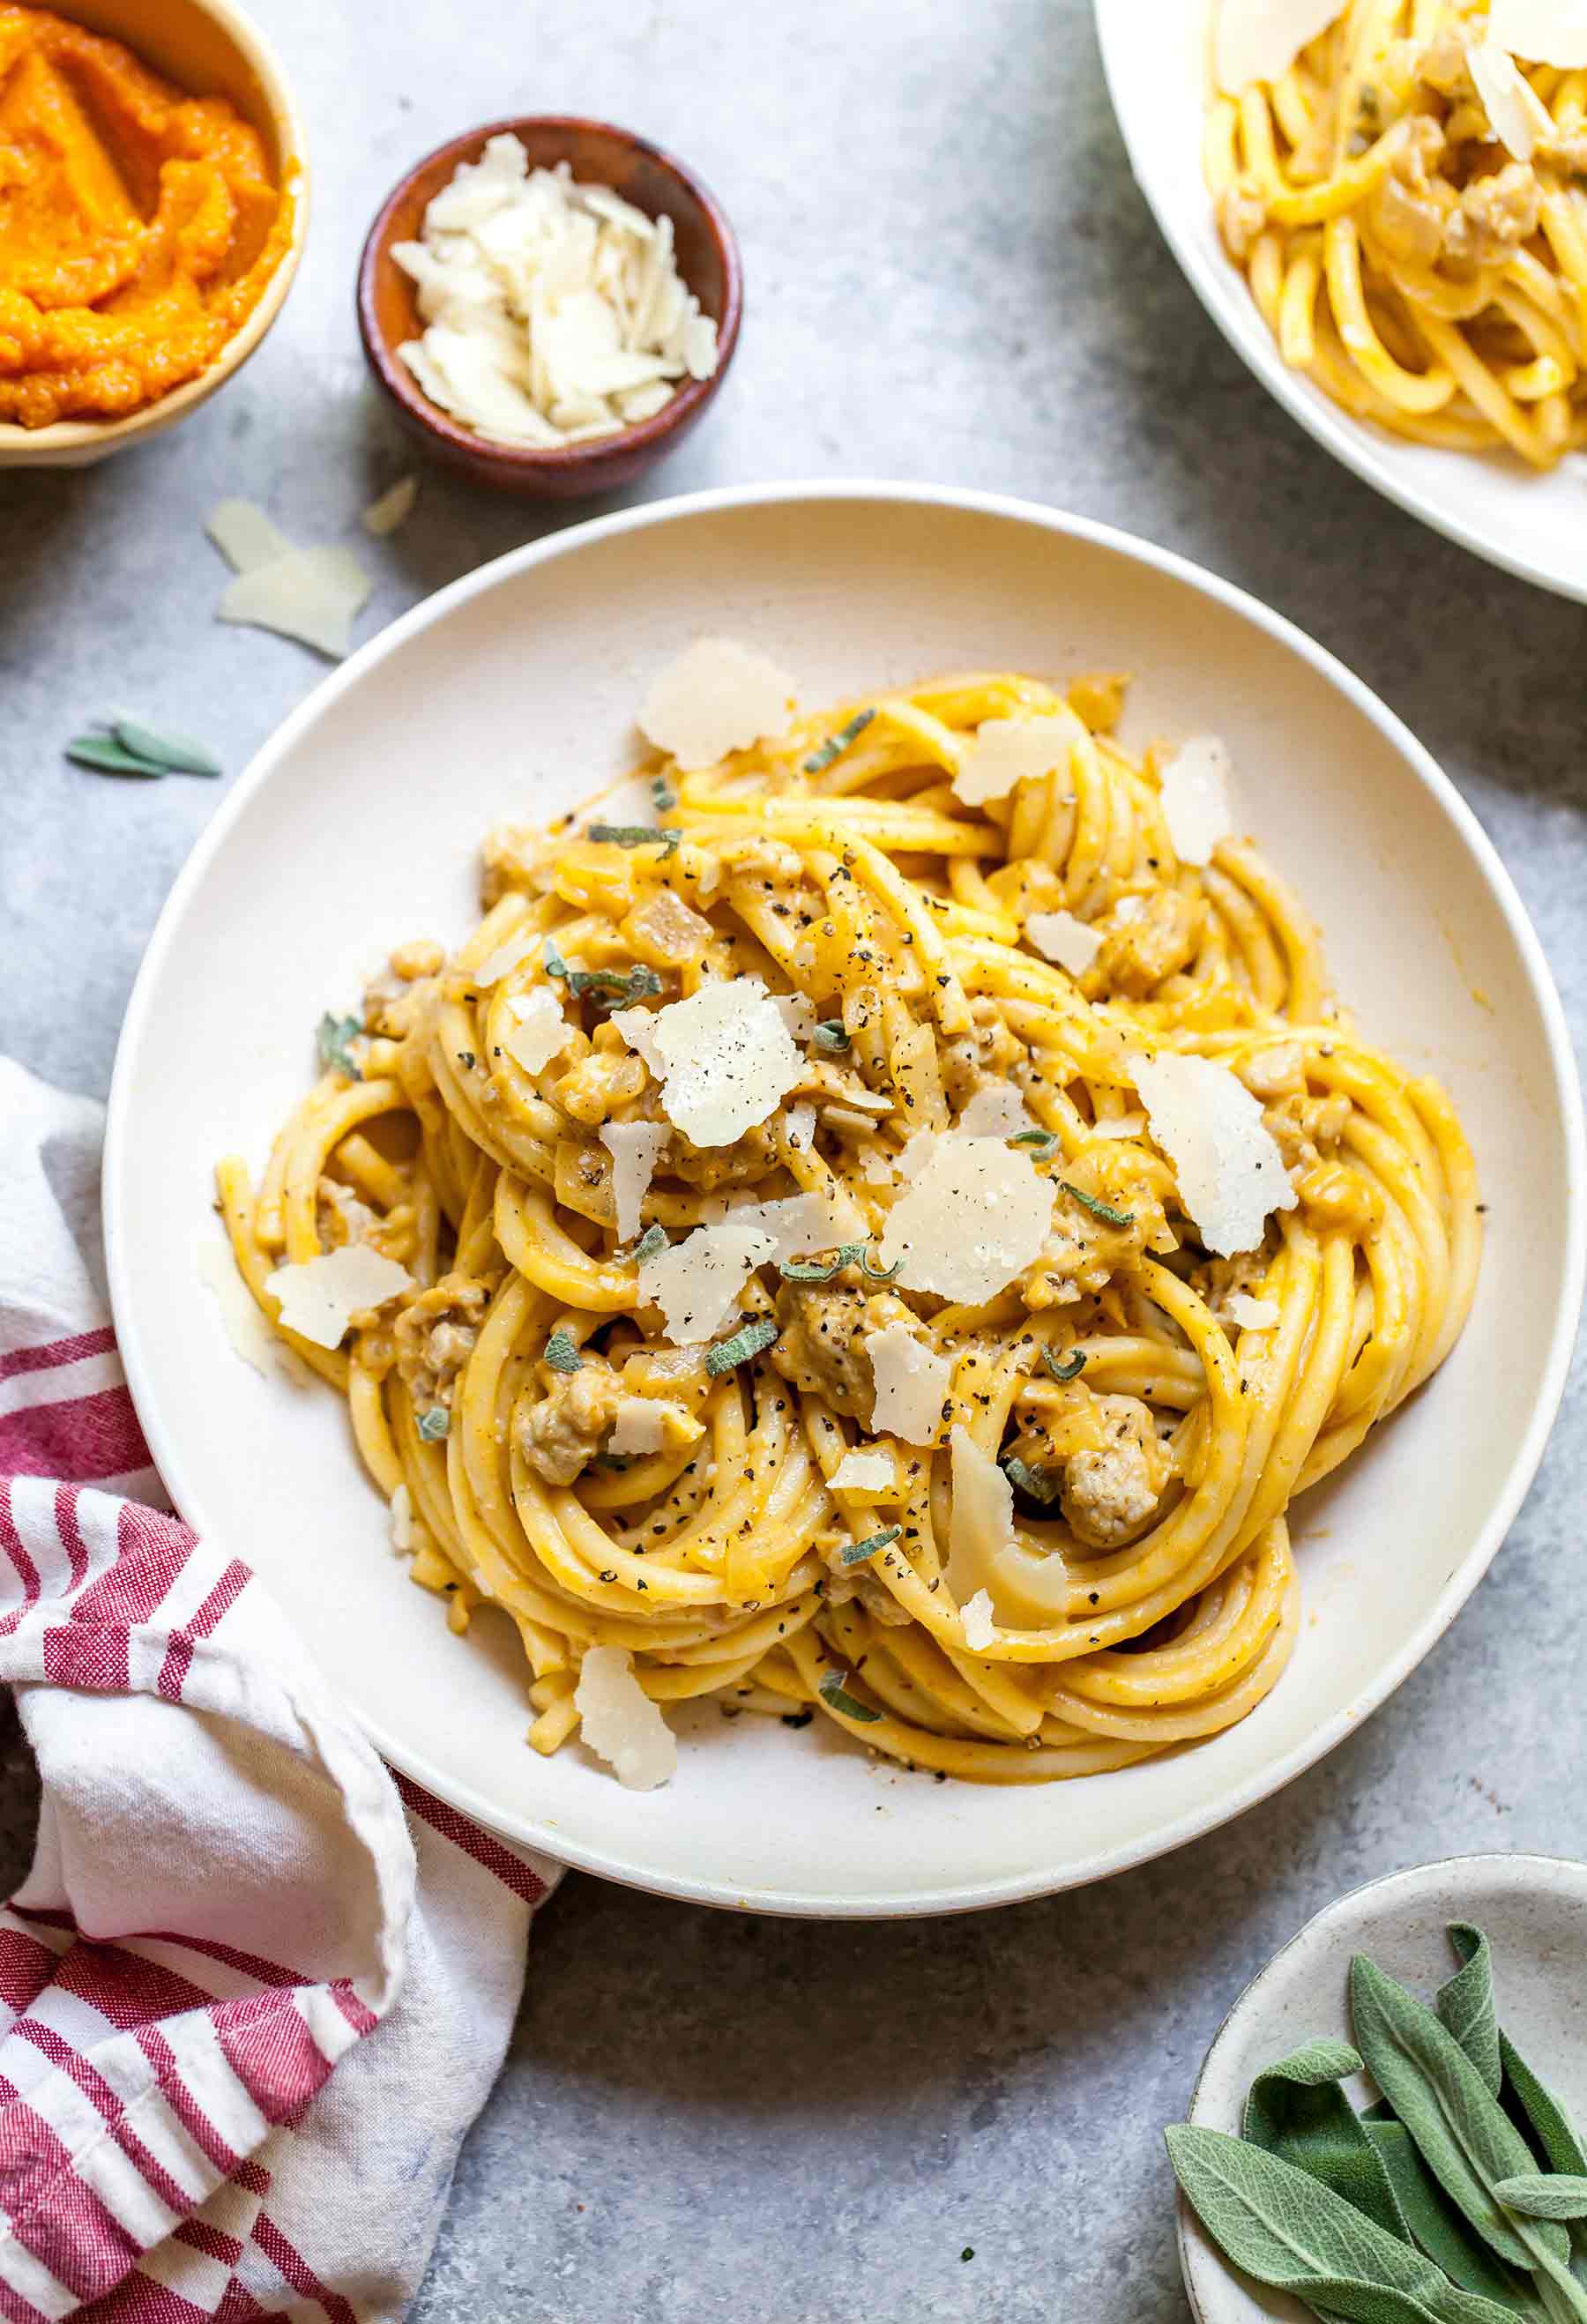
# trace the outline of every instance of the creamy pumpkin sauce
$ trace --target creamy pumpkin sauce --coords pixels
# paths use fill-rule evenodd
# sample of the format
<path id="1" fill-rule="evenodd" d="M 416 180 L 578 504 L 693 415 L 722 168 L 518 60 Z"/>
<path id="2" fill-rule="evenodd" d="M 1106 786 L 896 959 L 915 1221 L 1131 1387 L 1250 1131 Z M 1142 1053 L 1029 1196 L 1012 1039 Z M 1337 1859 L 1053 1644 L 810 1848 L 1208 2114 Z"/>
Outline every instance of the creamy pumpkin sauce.
<path id="1" fill-rule="evenodd" d="M 291 235 L 291 193 L 273 184 L 261 138 L 226 98 L 189 97 L 149 69 L 125 48 L 50 13 L 0 1 L 0 420 L 36 429 L 65 418 L 118 419 L 154 401 L 210 366 L 257 303 Z"/>

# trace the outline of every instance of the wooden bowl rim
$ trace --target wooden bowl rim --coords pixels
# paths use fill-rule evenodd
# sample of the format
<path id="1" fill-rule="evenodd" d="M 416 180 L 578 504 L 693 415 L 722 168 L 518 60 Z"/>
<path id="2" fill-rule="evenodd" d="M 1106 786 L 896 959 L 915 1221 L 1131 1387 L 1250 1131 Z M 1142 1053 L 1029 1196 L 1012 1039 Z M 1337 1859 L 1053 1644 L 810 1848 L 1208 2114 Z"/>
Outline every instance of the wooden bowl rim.
<path id="1" fill-rule="evenodd" d="M 641 134 L 590 115 L 545 115 L 509 116 L 464 133 L 434 148 L 404 173 L 381 205 L 365 239 L 358 268 L 356 302 L 360 333 L 367 359 L 384 391 L 428 432 L 475 462 L 512 474 L 571 475 L 657 447 L 688 420 L 721 385 L 736 346 L 743 309 L 742 262 L 735 234 L 723 208 L 703 181 L 673 154 Z M 387 252 L 392 217 L 422 176 L 440 165 L 473 161 L 493 136 L 549 130 L 569 140 L 590 134 L 641 152 L 674 180 L 700 213 L 722 265 L 724 286 L 723 310 L 717 327 L 718 364 L 708 379 L 687 381 L 658 413 L 619 431 L 555 448 L 503 445 L 463 426 L 425 396 L 388 345 L 374 311 L 375 272 Z"/>
<path id="2" fill-rule="evenodd" d="M 256 83 L 273 124 L 279 152 L 281 189 L 291 193 L 294 207 L 291 235 L 254 309 L 208 366 L 163 396 L 115 420 L 60 420 L 36 429 L 0 420 L 0 465 L 22 466 L 51 464 L 51 456 L 93 449 L 106 451 L 174 423 L 221 385 L 257 347 L 282 309 L 308 236 L 309 180 L 302 124 L 294 97 L 272 45 L 249 16 L 231 0 L 194 0 L 194 5 L 221 30 Z M 70 0 L 49 0 L 62 14 L 70 15 Z"/>

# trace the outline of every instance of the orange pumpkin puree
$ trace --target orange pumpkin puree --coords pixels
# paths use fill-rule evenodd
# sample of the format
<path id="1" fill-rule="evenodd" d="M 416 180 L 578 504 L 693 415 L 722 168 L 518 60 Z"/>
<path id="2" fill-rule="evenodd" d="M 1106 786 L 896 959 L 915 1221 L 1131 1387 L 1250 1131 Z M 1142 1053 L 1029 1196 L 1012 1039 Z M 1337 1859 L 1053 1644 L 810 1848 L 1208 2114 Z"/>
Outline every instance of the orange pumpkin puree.
<path id="1" fill-rule="evenodd" d="M 118 419 L 154 401 L 210 366 L 257 303 L 291 235 L 291 194 L 272 183 L 261 138 L 224 97 L 190 97 L 151 71 L 125 47 L 42 10 L 0 2 L 0 420 L 36 429 L 65 418 Z"/>

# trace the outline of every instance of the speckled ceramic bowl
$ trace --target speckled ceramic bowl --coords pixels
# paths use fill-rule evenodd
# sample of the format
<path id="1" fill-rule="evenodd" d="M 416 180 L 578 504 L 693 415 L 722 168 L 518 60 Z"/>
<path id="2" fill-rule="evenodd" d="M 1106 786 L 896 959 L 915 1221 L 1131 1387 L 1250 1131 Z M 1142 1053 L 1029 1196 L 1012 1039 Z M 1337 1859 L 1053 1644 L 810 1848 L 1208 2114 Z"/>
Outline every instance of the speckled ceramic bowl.
<path id="1" fill-rule="evenodd" d="M 196 409 L 237 372 L 263 339 L 281 310 L 295 275 L 308 230 L 309 187 L 302 123 L 282 69 L 268 42 L 233 0 L 63 0 L 58 11 L 90 31 L 119 42 L 152 69 L 190 94 L 224 96 L 260 134 L 277 183 L 291 192 L 294 205 L 291 237 L 255 307 L 212 365 L 144 408 L 115 421 L 67 420 L 34 429 L 0 421 L 0 467 L 85 466 L 171 428 Z"/>
<path id="2" fill-rule="evenodd" d="M 1499 2017 L 1521 2052 L 1549 2081 L 1579 2125 L 1587 2121 L 1587 2000 L 1580 1971 L 1587 1951 L 1587 1864 L 1536 1856 L 1489 1854 L 1447 1859 L 1387 1877 L 1342 1898 L 1313 1919 L 1241 1993 L 1211 2046 L 1194 2093 L 1189 2119 L 1209 2127 L 1237 2133 L 1247 2091 L 1257 2073 L 1314 2035 L 1350 2040 L 1347 1982 L 1351 1957 L 1361 1951 L 1417 1993 L 1427 1997 L 1459 1967 L 1444 1932 L 1451 1920 L 1467 1919 L 1483 1929 L 1492 1943 Z M 1312 2324 L 1302 2303 L 1243 2277 L 1224 2260 L 1186 2203 L 1180 2200 L 1178 2242 L 1186 2291 L 1200 2324 Z"/>

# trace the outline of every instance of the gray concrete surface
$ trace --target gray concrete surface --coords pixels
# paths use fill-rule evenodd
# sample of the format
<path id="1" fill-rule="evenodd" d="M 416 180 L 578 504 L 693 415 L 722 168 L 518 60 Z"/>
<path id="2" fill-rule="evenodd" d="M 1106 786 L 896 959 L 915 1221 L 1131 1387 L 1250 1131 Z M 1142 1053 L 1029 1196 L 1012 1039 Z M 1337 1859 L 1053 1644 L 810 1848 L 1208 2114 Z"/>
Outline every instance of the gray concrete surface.
<path id="1" fill-rule="evenodd" d="M 94 472 L 0 481 L 0 1045 L 68 1087 L 103 1091 L 127 990 L 161 899 L 217 795 L 200 782 L 119 786 L 63 767 L 59 744 L 83 720 L 122 699 L 221 742 L 236 768 L 320 673 L 306 650 L 210 621 L 221 571 L 199 523 L 223 492 L 261 498 L 300 538 L 351 537 L 359 506 L 412 461 L 365 384 L 350 311 L 355 257 L 375 203 L 407 161 L 463 126 L 516 110 L 583 110 L 632 124 L 686 153 L 723 197 L 743 241 L 750 303 L 736 371 L 710 418 L 647 491 L 806 475 L 890 474 L 1020 492 L 1113 521 L 1186 552 L 1266 597 L 1343 657 L 1407 718 L 1461 783 L 1518 879 L 1579 1028 L 1587 1023 L 1587 945 L 1582 936 L 1587 614 L 1490 571 L 1372 497 L 1272 406 L 1213 332 L 1156 235 L 1112 126 L 1084 0 L 583 0 L 577 8 L 444 0 L 254 0 L 305 98 L 317 166 L 316 217 L 303 275 L 267 347 L 233 388 L 171 438 Z M 1585 1413 L 1578 1379 L 1539 1482 L 1492 1577 L 1431 1660 L 1361 1734 L 1277 1800 L 1176 1857 L 1087 1893 L 970 1921 L 870 1928 L 743 1923 L 572 1878 L 541 1917 L 510 2066 L 466 2151 L 419 2324 L 712 2324 L 719 2319 L 1181 2324 L 1161 2125 L 1181 2114 L 1203 2049 L 1243 1979 L 1313 1911 L 1352 1884 L 1431 1855 L 1505 1846 L 1579 1854 L 1587 1847 L 1577 1607 Z M 552 521 L 427 475 L 416 517 L 369 558 L 382 578 L 364 631 Z M 30 1809 L 13 1740 L 0 1821 L 0 1871 L 23 1860 Z"/>

